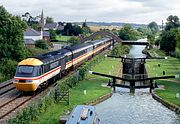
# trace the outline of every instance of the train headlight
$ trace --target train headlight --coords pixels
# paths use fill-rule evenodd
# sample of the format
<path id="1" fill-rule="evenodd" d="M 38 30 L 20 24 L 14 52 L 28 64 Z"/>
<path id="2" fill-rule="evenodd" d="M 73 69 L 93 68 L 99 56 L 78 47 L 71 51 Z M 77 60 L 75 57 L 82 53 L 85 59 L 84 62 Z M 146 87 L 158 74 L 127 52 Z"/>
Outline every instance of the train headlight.
<path id="1" fill-rule="evenodd" d="M 31 80 L 26 80 L 27 83 L 31 83 L 33 81 Z"/>

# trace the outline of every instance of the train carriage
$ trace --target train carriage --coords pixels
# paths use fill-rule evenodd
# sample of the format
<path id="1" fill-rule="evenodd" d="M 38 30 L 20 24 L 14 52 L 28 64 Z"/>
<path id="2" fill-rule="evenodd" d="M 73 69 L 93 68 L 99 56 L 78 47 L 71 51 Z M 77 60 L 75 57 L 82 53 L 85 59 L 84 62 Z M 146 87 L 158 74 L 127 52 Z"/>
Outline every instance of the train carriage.
<path id="1" fill-rule="evenodd" d="M 39 55 L 35 57 L 29 58 L 26 59 L 20 62 L 17 67 L 15 77 L 14 76 L 15 81 L 13 82 L 18 90 L 23 91 L 34 91 L 39 87 L 46 85 L 49 80 L 51 79 L 55 79 L 59 77 L 60 77 L 73 68 L 80 65 L 81 64 L 85 61 L 91 58 L 95 55 L 99 53 L 111 45 L 111 41 L 113 41 L 109 38 L 104 38 L 100 40 L 97 40 L 71 47 L 69 47 L 55 51 Z"/>

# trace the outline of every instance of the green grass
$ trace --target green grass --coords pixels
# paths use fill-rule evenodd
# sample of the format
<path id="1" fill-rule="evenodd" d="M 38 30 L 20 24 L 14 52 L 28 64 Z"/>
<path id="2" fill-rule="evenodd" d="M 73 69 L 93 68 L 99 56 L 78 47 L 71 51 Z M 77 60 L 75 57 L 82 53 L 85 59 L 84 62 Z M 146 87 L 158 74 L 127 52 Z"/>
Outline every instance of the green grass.
<path id="1" fill-rule="evenodd" d="M 158 84 L 160 85 L 164 85 L 165 87 L 165 89 L 163 90 L 155 90 L 155 93 L 162 98 L 170 102 L 171 103 L 172 103 L 180 107 L 180 97 L 178 98 L 175 97 L 177 92 L 178 93 L 180 94 L 180 84 L 177 84 L 172 82 L 160 80 L 158 80 Z"/>
<path id="2" fill-rule="evenodd" d="M 150 77 L 159 76 L 163 76 L 163 71 L 165 71 L 166 75 L 166 76 L 173 75 L 180 75 L 180 59 L 170 57 L 169 56 L 167 60 L 163 59 L 165 60 L 147 60 L 146 67 L 148 74 Z M 176 79 L 171 79 L 173 80 L 180 81 L 180 78 Z M 160 67 L 158 67 L 158 63 L 160 63 Z"/>
<path id="3" fill-rule="evenodd" d="M 72 110 L 75 105 L 83 104 L 90 101 L 95 99 L 110 92 L 111 90 L 110 88 L 102 87 L 101 84 L 103 83 L 107 83 L 108 79 L 106 78 L 101 77 L 93 75 L 88 75 L 86 80 L 81 81 L 75 88 L 71 89 L 70 101 L 71 105 L 68 106 L 64 104 L 60 103 L 56 104 L 52 104 L 52 105 L 48 107 L 47 111 L 39 116 L 38 118 L 39 118 L 36 122 L 36 124 L 47 124 L 51 123 L 55 124 L 58 123 L 58 122 L 60 115 L 63 115 L 65 110 Z M 97 72 L 109 74 L 109 70 L 111 70 L 112 74 L 115 75 L 116 75 L 119 67 L 120 66 L 120 62 L 116 59 L 114 59 L 106 58 L 104 61 L 94 66 L 92 70 Z M 85 89 L 86 91 L 87 89 L 87 94 L 85 95 L 83 94 Z"/>
<path id="4" fill-rule="evenodd" d="M 56 40 L 63 41 L 67 41 L 72 37 L 70 36 L 56 36 Z"/>

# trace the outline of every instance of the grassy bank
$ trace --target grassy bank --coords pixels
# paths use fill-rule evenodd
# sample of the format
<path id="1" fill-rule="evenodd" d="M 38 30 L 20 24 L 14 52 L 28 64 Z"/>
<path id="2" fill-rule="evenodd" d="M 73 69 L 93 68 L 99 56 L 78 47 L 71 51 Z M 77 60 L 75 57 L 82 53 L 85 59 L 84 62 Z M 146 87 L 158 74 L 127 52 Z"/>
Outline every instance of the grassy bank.
<path id="1" fill-rule="evenodd" d="M 167 101 L 176 105 L 180 107 L 180 97 L 178 98 L 176 98 L 176 93 L 179 93 L 180 95 L 180 84 L 179 84 L 172 82 L 162 80 L 158 80 L 158 84 L 161 85 L 165 86 L 164 87 L 164 89 L 159 89 L 155 90 L 155 93 L 159 96 Z"/>
<path id="2" fill-rule="evenodd" d="M 180 59 L 175 58 L 171 57 L 168 57 L 168 59 L 158 60 L 147 60 L 146 67 L 149 77 L 161 76 L 165 76 L 163 75 L 163 71 L 165 71 L 165 75 L 169 76 L 170 75 L 179 75 L 180 73 Z M 174 79 L 163 80 L 159 80 L 157 81 L 158 85 L 163 85 L 164 87 L 164 89 L 159 89 L 155 90 L 155 93 L 163 99 L 178 106 L 180 106 L 180 98 L 176 98 L 176 93 L 180 93 L 180 84 L 174 82 L 180 82 L 180 78 L 176 79 L 172 78 Z M 153 50 L 153 49 L 149 51 L 152 56 L 153 54 L 153 57 L 164 56 L 165 56 L 164 52 L 163 52 L 160 50 Z M 160 64 L 160 67 L 157 65 Z"/>
<path id="3" fill-rule="evenodd" d="M 64 114 L 64 111 L 68 110 L 72 110 L 72 109 L 75 105 L 82 104 L 83 104 L 97 98 L 110 92 L 111 90 L 111 89 L 104 87 L 101 86 L 102 83 L 105 83 L 109 80 L 106 78 L 100 77 L 92 75 L 88 75 L 86 80 L 81 81 L 75 88 L 71 89 L 70 101 L 70 105 L 68 106 L 64 104 L 56 103 L 58 104 L 53 103 L 52 105 L 48 107 L 47 111 L 39 116 L 37 121 L 33 123 L 41 124 L 58 123 L 59 116 Z M 94 66 L 92 70 L 95 71 L 103 73 L 109 74 L 109 70 L 111 70 L 112 74 L 116 75 L 116 71 L 117 73 L 119 68 L 120 62 L 116 59 L 114 59 L 106 58 L 104 61 Z M 87 90 L 87 94 L 85 95 L 83 94 L 84 90 Z"/>
<path id="4" fill-rule="evenodd" d="M 179 75 L 180 73 L 180 59 L 170 57 L 169 56 L 167 60 L 147 60 L 146 67 L 147 70 L 150 77 L 159 76 L 163 76 L 163 71 L 165 71 L 165 75 Z M 176 79 L 170 79 L 173 80 L 180 81 L 180 78 Z M 158 64 L 160 64 L 160 67 L 158 67 Z"/>

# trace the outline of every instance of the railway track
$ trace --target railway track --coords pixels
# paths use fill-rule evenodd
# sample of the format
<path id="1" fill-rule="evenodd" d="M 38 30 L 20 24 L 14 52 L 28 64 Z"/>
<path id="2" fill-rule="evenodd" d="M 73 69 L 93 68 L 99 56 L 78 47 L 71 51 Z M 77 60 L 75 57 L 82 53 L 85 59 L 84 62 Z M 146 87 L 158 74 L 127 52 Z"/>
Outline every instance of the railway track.
<path id="1" fill-rule="evenodd" d="M 15 86 L 13 86 L 13 79 L 9 79 L 11 80 L 8 80 L 4 82 L 0 83 L 0 96 L 10 91 L 15 89 Z"/>
<path id="2" fill-rule="evenodd" d="M 23 96 L 23 94 L 22 93 L 15 90 L 12 90 L 16 88 L 14 87 L 12 81 L 13 83 L 13 79 L 12 79 L 10 80 L 9 80 L 5 82 L 0 84 L 0 100 L 1 98 L 0 105 L 0 124 L 2 123 L 6 123 L 6 122 L 9 118 L 11 115 L 11 113 L 15 112 L 19 109 L 29 101 L 31 101 L 34 97 L 39 95 L 40 93 L 46 91 L 44 90 L 39 92 L 35 95 L 31 96 Z M 73 71 L 71 71 L 65 76 L 60 79 L 60 80 L 68 76 L 73 73 L 74 73 L 74 69 Z M 103 54 L 106 50 L 101 53 L 99 54 Z M 13 95 L 13 93 L 14 92 L 17 94 Z M 5 95 L 9 95 L 8 97 Z M 51 84 L 50 86 L 52 86 Z M 9 92 L 10 91 L 12 92 Z M 5 96 L 7 97 L 4 97 Z"/>
<path id="3" fill-rule="evenodd" d="M 1 105 L 0 108 L 1 112 L 0 110 L 0 123 L 6 123 L 6 121 L 8 117 L 8 115 L 22 106 L 33 98 L 35 96 L 24 96 L 21 94 L 18 95 L 10 100 Z"/>

